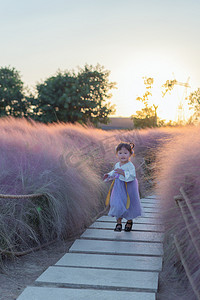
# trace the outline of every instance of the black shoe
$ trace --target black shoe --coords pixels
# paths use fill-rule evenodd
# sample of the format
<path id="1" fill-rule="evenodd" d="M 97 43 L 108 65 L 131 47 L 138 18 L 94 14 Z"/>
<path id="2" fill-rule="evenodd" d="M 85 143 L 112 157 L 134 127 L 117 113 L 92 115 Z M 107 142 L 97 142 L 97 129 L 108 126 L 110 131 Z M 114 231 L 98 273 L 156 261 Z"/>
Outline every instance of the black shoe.
<path id="1" fill-rule="evenodd" d="M 118 223 L 117 223 L 115 228 L 114 231 L 116 231 L 121 232 L 122 230 L 122 224 Z"/>
<path id="2" fill-rule="evenodd" d="M 132 219 L 131 221 L 127 221 L 125 225 L 124 231 L 130 232 L 132 228 L 133 223 Z"/>

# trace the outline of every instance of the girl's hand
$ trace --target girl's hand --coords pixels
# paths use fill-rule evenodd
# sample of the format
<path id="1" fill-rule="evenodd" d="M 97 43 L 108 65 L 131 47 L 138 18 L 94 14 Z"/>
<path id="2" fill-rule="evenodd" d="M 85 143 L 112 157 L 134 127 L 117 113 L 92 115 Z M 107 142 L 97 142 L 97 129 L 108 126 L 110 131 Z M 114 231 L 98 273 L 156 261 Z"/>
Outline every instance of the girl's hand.
<path id="1" fill-rule="evenodd" d="M 114 170 L 116 171 L 115 172 L 121 175 L 125 176 L 125 174 L 123 170 L 123 169 L 118 168 Z"/>
<path id="2" fill-rule="evenodd" d="M 109 175 L 106 173 L 107 174 L 104 174 L 103 179 L 104 181 L 107 177 L 108 178 Z"/>

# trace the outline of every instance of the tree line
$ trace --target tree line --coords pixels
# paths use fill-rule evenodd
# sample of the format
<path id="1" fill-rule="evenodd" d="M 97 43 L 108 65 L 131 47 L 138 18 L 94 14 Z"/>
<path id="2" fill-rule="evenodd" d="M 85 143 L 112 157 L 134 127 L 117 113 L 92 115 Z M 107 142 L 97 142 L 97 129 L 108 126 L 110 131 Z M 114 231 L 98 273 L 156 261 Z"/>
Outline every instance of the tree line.
<path id="1" fill-rule="evenodd" d="M 110 71 L 106 70 L 98 64 L 97 66 L 85 65 L 84 68 L 79 68 L 77 74 L 73 71 L 58 71 L 55 75 L 48 78 L 43 83 L 37 83 L 34 92 L 29 92 L 24 86 L 19 72 L 15 68 L 7 67 L 0 67 L 0 117 L 5 116 L 24 117 L 39 121 L 46 123 L 58 122 L 69 122 L 92 123 L 96 125 L 99 123 L 108 123 L 110 114 L 115 112 L 115 107 L 108 101 L 112 96 L 111 89 L 116 88 L 116 83 L 109 81 Z"/>
<path id="2" fill-rule="evenodd" d="M 0 67 L 0 117 L 6 116 L 23 117 L 46 123 L 59 122 L 69 122 L 73 123 L 78 122 L 84 124 L 91 123 L 96 126 L 100 123 L 108 124 L 109 120 L 109 115 L 114 114 L 115 110 L 115 105 L 111 105 L 109 100 L 112 96 L 111 90 L 116 88 L 116 83 L 109 81 L 110 71 L 106 70 L 103 66 L 99 65 L 94 66 L 86 64 L 83 68 L 79 68 L 77 72 L 73 71 L 59 71 L 53 76 L 49 77 L 41 83 L 37 83 L 32 93 L 25 87 L 20 74 L 15 68 L 5 67 Z M 157 116 L 157 110 L 158 106 L 155 105 L 149 106 L 149 99 L 152 95 L 152 87 L 155 79 L 144 77 L 144 83 L 146 90 L 143 96 L 135 99 L 143 103 L 144 107 L 131 116 L 135 128 L 157 127 L 165 125 L 165 122 Z M 190 107 L 194 109 L 194 114 L 190 121 L 193 122 L 199 119 L 200 115 L 200 89 L 191 93 L 188 98 Z M 177 80 L 167 80 L 163 87 L 163 97 L 174 88 Z"/>

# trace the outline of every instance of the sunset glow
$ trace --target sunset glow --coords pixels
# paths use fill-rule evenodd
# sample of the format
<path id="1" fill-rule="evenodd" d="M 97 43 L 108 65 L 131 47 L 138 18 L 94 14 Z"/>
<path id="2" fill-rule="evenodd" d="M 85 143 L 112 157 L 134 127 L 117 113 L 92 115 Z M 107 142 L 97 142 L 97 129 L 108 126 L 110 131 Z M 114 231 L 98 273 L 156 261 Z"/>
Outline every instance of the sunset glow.
<path id="1" fill-rule="evenodd" d="M 163 99 L 161 95 L 161 87 L 166 80 L 175 79 L 181 82 L 186 82 L 190 76 L 190 84 L 191 88 L 187 90 L 188 94 L 200 86 L 200 74 L 199 61 L 200 43 L 198 38 L 200 22 L 199 14 L 200 8 L 200 2 L 195 0 L 188 1 L 182 0 L 173 1 L 169 0 L 167 4 L 162 1 L 152 0 L 143 0 L 139 1 L 131 0 L 122 1 L 118 0 L 73 0 L 60 0 L 50 3 L 46 0 L 36 0 L 32 2 L 23 0 L 19 2 L 13 0 L 2 2 L 0 24 L 2 29 L 1 65 L 14 67 L 21 72 L 25 85 L 32 89 L 36 84 L 55 74 L 57 70 L 77 70 L 78 66 L 82 67 L 87 63 L 93 65 L 99 64 L 111 71 L 110 80 L 116 81 L 118 89 L 113 91 L 111 103 L 116 105 L 116 116 L 129 117 L 142 107 L 136 100 L 137 96 L 142 96 L 144 92 L 144 86 L 142 77 L 154 77 L 154 85 L 152 103 L 159 105 L 158 111 L 160 118 L 175 120 L 178 118 L 178 104 L 183 98 L 184 88 L 176 87 L 172 93 Z M 21 34 L 15 35 L 13 28 Z M 184 113 L 189 114 L 187 106 Z"/>
<path id="2" fill-rule="evenodd" d="M 161 119 L 176 121 L 181 118 L 186 121 L 190 117 L 191 113 L 189 109 L 188 103 L 185 99 L 190 93 L 193 87 L 190 78 L 186 77 L 177 70 L 176 75 L 168 70 L 161 67 L 160 72 L 155 68 L 148 72 L 142 65 L 140 69 L 132 71 L 130 67 L 120 75 L 118 82 L 118 89 L 113 92 L 113 99 L 119 98 L 115 100 L 116 106 L 116 115 L 129 117 L 133 114 L 138 110 L 142 109 L 144 105 L 135 99 L 139 96 L 140 98 L 145 92 L 145 87 L 143 77 L 150 77 L 154 78 L 154 83 L 152 89 L 152 97 L 149 97 L 149 105 L 155 104 L 158 108 L 158 114 Z M 189 80 L 190 87 L 186 88 L 183 86 L 175 85 L 174 89 L 169 93 L 162 97 L 162 86 L 167 80 L 176 78 L 178 82 L 185 83 Z M 182 109 L 180 109 L 180 104 L 182 104 Z"/>

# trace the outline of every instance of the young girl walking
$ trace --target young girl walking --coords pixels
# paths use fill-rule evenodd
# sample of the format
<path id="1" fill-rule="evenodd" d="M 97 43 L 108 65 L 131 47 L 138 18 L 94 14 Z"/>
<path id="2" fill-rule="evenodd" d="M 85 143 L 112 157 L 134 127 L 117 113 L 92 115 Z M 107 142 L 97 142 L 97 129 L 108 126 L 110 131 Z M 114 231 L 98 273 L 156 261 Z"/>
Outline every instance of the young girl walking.
<path id="1" fill-rule="evenodd" d="M 128 232 L 131 231 L 133 222 L 132 219 L 141 216 L 141 207 L 139 194 L 138 189 L 138 182 L 136 178 L 135 168 L 133 164 L 130 159 L 134 152 L 133 153 L 134 144 L 132 143 L 121 142 L 116 148 L 116 154 L 119 161 L 115 165 L 114 170 L 108 173 L 104 174 L 103 180 L 108 181 L 113 180 L 108 193 L 106 200 L 106 205 L 110 204 L 110 209 L 108 215 L 116 217 L 117 223 L 114 231 L 122 231 L 122 220 L 124 217 L 127 221 L 124 230 Z"/>

